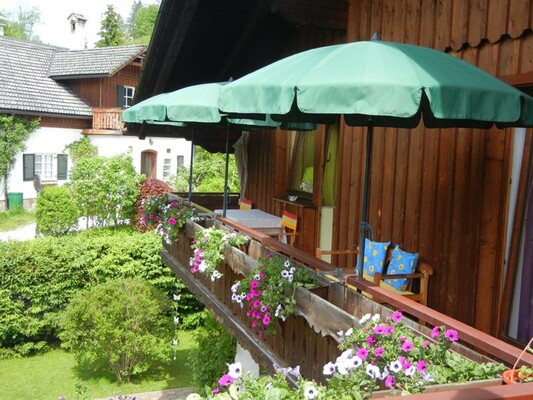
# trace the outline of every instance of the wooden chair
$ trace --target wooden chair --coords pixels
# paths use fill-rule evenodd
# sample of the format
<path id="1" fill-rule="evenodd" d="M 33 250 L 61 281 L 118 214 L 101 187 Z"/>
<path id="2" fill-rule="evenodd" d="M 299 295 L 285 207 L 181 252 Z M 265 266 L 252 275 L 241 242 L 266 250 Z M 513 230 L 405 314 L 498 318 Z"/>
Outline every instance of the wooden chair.
<path id="1" fill-rule="evenodd" d="M 297 222 L 298 216 L 287 211 L 283 211 L 282 216 L 281 223 L 281 227 L 253 227 L 254 230 L 262 231 L 266 234 L 273 237 L 277 237 L 279 241 L 283 241 L 284 238 L 286 238 L 288 243 L 293 247 L 296 237 L 299 233 L 297 230 Z"/>
<path id="2" fill-rule="evenodd" d="M 325 256 L 347 256 L 352 254 L 357 256 L 358 252 L 358 247 L 357 249 L 345 250 L 323 250 L 319 248 L 316 248 L 315 253 L 316 258 L 323 260 L 324 255 Z M 338 268 L 347 271 L 353 271 L 355 268 L 355 263 L 352 265 L 338 266 Z"/>
<path id="3" fill-rule="evenodd" d="M 425 262 L 419 261 L 416 268 L 415 272 L 411 274 L 399 274 L 391 275 L 379 273 L 375 273 L 373 277 L 369 277 L 365 276 L 366 279 L 371 280 L 376 284 L 424 305 L 427 305 L 429 277 L 433 274 L 433 268 Z M 357 254 L 359 250 L 334 250 L 328 251 L 317 248 L 314 255 L 321 260 L 323 255 L 340 255 Z M 410 279 L 410 283 L 406 291 L 399 291 L 384 281 L 388 279 L 402 279 L 404 278 Z M 384 269 L 387 269 L 392 253 L 392 246 L 387 252 Z M 353 271 L 356 267 L 352 266 L 338 267 L 344 270 Z M 414 283 L 418 280 L 418 284 Z"/>
<path id="4" fill-rule="evenodd" d="M 241 198 L 240 200 L 240 204 L 239 209 L 242 210 L 251 210 L 252 208 L 252 201 L 248 200 L 244 198 Z"/>

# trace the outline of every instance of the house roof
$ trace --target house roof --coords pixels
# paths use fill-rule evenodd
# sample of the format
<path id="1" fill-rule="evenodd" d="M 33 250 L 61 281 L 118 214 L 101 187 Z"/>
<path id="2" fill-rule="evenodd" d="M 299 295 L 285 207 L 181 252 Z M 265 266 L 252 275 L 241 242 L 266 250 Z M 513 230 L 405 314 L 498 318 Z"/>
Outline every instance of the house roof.
<path id="1" fill-rule="evenodd" d="M 48 73 L 51 60 L 56 52 L 66 50 L 59 47 L 14 39 L 0 36 L 0 93 L 0 112 L 40 115 L 63 116 L 78 118 L 92 118 L 92 110 L 84 101 L 79 98 L 73 90 L 66 85 L 49 78 Z"/>
<path id="2" fill-rule="evenodd" d="M 124 46 L 72 51 L 61 47 L 13 39 L 8 37 L 0 36 L 0 112 L 68 117 L 73 118 L 92 118 L 92 108 L 80 98 L 71 87 L 62 80 L 71 79 L 81 79 L 91 77 L 105 77 L 113 75 L 125 65 L 143 54 L 146 50 L 146 46 Z"/>
<path id="3" fill-rule="evenodd" d="M 54 79 L 76 79 L 94 77 L 107 77 L 111 76 L 128 63 L 140 56 L 142 56 L 146 49 L 145 45 L 139 45 L 135 46 L 119 46 L 80 50 L 56 51 L 50 65 L 48 76 Z"/>

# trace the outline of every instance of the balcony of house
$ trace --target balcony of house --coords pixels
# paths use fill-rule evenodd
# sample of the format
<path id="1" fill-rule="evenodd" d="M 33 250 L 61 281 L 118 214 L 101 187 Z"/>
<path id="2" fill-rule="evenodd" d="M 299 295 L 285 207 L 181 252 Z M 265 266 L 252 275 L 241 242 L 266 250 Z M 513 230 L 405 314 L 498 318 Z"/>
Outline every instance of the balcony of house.
<path id="1" fill-rule="evenodd" d="M 88 129 L 83 129 L 82 133 L 96 135 L 114 135 L 121 134 L 124 128 L 124 124 L 121 119 L 123 108 L 93 108 L 92 128 Z"/>
<path id="2" fill-rule="evenodd" d="M 199 212 L 201 220 L 187 220 L 177 240 L 166 244 L 161 253 L 163 261 L 218 318 L 243 348 L 249 351 L 256 362 L 268 372 L 273 373 L 276 366 L 283 368 L 299 365 L 301 374 L 306 378 L 324 382 L 323 367 L 341 354 L 338 345 L 343 339 L 340 333 L 360 327 L 360 318 L 366 314 L 379 314 L 383 320 L 388 319 L 399 309 L 405 315 L 404 321 L 413 334 L 432 341 L 432 328 L 442 326 L 457 331 L 461 342 L 452 344 L 451 350 L 475 362 L 498 361 L 510 366 L 521 356 L 519 349 L 447 316 L 355 275 L 342 273 L 332 265 L 269 235 L 229 218 L 225 218 L 207 207 L 193 204 Z M 306 268 L 319 284 L 315 289 L 297 288 L 295 294 L 295 312 L 283 321 L 275 319 L 273 323 L 275 334 L 258 335 L 247 308 L 242 306 L 232 298 L 232 287 L 234 283 L 250 275 L 263 259 L 278 255 L 299 268 Z M 221 277 L 214 279 L 201 273 L 191 271 L 190 261 L 194 254 L 194 240 L 198 233 L 212 227 L 230 232 L 237 232 L 252 238 L 245 248 L 225 247 L 223 260 L 218 267 Z M 519 389 L 510 385 L 502 385 L 501 376 L 490 379 L 446 385 L 428 386 L 420 398 L 434 399 L 439 398 L 470 399 L 482 395 L 486 398 L 532 398 L 533 394 L 533 384 L 522 384 Z M 521 355 L 522 363 L 533 364 L 533 354 Z M 185 206 L 191 204 L 177 196 L 178 201 Z M 386 396 L 385 392 L 377 392 L 374 397 Z"/>

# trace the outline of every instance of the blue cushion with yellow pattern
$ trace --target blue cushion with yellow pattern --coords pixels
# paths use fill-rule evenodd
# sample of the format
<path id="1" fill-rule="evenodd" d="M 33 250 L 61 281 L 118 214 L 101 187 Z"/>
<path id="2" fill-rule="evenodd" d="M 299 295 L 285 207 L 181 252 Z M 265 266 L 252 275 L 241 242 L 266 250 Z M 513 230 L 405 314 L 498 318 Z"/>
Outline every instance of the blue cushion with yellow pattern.
<path id="1" fill-rule="evenodd" d="M 387 271 L 387 275 L 404 274 L 411 274 L 415 271 L 418 261 L 418 253 L 411 253 L 401 250 L 397 244 L 393 250 L 390 262 Z M 404 278 L 399 279 L 386 279 L 385 282 L 398 290 L 403 291 L 407 290 L 410 283 L 410 279 Z"/>
<path id="2" fill-rule="evenodd" d="M 376 242 L 365 238 L 365 247 L 364 252 L 363 271 L 365 275 L 372 277 L 377 272 L 382 273 L 386 256 L 387 250 L 391 242 Z"/>

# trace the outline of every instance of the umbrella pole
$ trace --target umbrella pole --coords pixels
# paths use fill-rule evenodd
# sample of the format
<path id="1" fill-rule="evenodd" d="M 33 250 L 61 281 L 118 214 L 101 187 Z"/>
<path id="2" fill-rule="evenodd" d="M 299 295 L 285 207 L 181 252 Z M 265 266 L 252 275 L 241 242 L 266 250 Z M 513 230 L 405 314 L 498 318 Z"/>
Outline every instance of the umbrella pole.
<path id="1" fill-rule="evenodd" d="M 192 203 L 192 187 L 193 175 L 194 155 L 194 128 L 192 128 L 191 137 L 191 148 L 190 161 L 189 184 L 188 201 L 190 206 Z"/>
<path id="2" fill-rule="evenodd" d="M 370 168 L 372 151 L 373 127 L 371 121 L 367 127 L 367 135 L 366 148 L 363 187 L 361 210 L 361 217 L 359 237 L 359 242 L 358 261 L 356 267 L 356 273 L 358 276 L 362 276 L 364 257 L 365 241 L 366 231 L 368 228 L 368 204 L 370 181 Z"/>
<path id="3" fill-rule="evenodd" d="M 228 199 L 228 182 L 229 160 L 229 126 L 227 127 L 226 144 L 226 148 L 225 169 L 224 192 L 223 205 L 223 216 L 225 219 L 226 215 Z"/>

